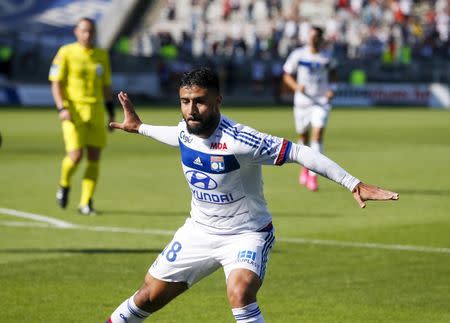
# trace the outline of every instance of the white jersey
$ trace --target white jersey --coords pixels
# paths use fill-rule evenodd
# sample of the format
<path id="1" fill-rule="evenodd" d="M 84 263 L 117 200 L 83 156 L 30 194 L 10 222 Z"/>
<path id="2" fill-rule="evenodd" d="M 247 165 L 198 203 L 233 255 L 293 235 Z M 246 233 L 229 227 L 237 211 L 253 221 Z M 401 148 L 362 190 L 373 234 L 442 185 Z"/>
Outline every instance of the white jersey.
<path id="1" fill-rule="evenodd" d="M 191 217 L 205 232 L 217 234 L 233 234 L 260 231 L 267 228 L 271 222 L 272 218 L 264 198 L 261 165 L 281 165 L 288 161 L 298 163 L 342 185 L 352 191 L 360 181 L 348 173 L 333 161 L 306 146 L 294 144 L 287 140 L 260 132 L 247 126 L 235 122 L 222 115 L 220 123 L 212 135 L 206 139 L 201 138 L 188 132 L 184 120 L 176 126 L 156 126 L 141 124 L 138 131 L 141 134 L 169 145 L 179 147 L 181 154 L 182 168 L 192 194 L 191 205 Z"/>
<path id="2" fill-rule="evenodd" d="M 294 106 L 304 106 L 312 104 L 314 102 L 308 96 L 319 102 L 323 100 L 326 101 L 326 94 L 329 87 L 328 73 L 330 69 L 334 67 L 335 64 L 331 57 L 330 53 L 325 51 L 321 51 L 317 53 L 312 53 L 310 46 L 304 46 L 294 50 L 288 57 L 283 67 L 284 72 L 290 74 L 296 73 L 297 77 L 297 83 L 305 86 L 305 95 L 298 91 L 295 93 L 294 102 Z"/>
<path id="3" fill-rule="evenodd" d="M 189 134 L 184 121 L 180 122 L 178 126 L 178 138 L 183 171 L 192 193 L 191 208 L 191 218 L 204 227 L 208 232 L 223 234 L 230 234 L 255 231 L 262 229 L 272 222 L 263 193 L 263 186 L 261 165 L 280 165 L 285 162 L 291 147 L 291 143 L 284 139 L 259 132 L 249 127 L 234 122 L 222 115 L 219 126 L 209 138 L 205 139 Z"/>

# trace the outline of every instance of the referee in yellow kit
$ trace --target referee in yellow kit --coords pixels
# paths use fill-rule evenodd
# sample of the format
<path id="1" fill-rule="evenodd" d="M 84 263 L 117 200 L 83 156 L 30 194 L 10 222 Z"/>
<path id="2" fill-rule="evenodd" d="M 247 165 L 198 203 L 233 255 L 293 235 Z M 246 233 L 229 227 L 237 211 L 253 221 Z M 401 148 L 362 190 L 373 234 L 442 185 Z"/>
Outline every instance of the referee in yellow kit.
<path id="1" fill-rule="evenodd" d="M 114 107 L 111 86 L 111 70 L 108 54 L 105 50 L 95 47 L 95 22 L 89 18 L 83 18 L 78 21 L 74 31 L 77 42 L 70 44 L 61 47 L 53 60 L 49 75 L 51 83 L 53 97 L 57 108 L 57 112 L 61 121 L 66 153 L 62 163 L 59 187 L 56 196 L 59 206 L 65 209 L 67 205 L 72 176 L 82 158 L 84 153 L 87 153 L 87 164 L 82 181 L 82 187 L 79 212 L 84 215 L 94 215 L 95 211 L 93 207 L 92 198 L 96 185 L 99 173 L 99 163 L 101 151 L 105 146 L 107 132 L 104 110 L 106 106 L 109 117 L 109 122 L 114 121 Z"/>

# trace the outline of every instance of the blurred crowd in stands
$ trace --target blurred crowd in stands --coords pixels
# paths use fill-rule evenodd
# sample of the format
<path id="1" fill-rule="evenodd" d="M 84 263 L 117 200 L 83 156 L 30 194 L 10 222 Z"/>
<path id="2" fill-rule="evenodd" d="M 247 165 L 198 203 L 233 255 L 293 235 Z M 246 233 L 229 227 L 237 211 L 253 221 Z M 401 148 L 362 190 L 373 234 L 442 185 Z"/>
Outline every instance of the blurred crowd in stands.
<path id="1" fill-rule="evenodd" d="M 154 7 L 146 15 L 139 26 L 130 34 L 119 39 L 112 53 L 113 71 L 157 71 L 161 82 L 161 88 L 171 94 L 173 81 L 183 72 L 197 65 L 209 65 L 217 70 L 222 79 L 226 91 L 230 92 L 246 82 L 252 81 L 254 92 L 263 92 L 269 84 L 273 84 L 274 97 L 278 98 L 283 63 L 289 52 L 296 47 L 305 44 L 309 29 L 313 24 L 325 28 L 326 46 L 331 47 L 339 63 L 339 80 L 351 80 L 351 74 L 356 68 L 368 75 L 368 81 L 393 82 L 448 82 L 450 73 L 449 19 L 450 0 L 157 0 Z M 46 41 L 46 35 L 35 35 L 36 40 L 22 40 L 23 34 L 16 37 L 15 42 L 20 44 L 14 54 L 12 44 L 3 42 L 0 34 L 0 77 L 11 77 L 11 63 L 15 55 L 15 79 L 41 79 L 48 71 L 49 62 L 61 40 Z M 23 38 L 30 39 L 31 34 Z"/>
<path id="2" fill-rule="evenodd" d="M 448 0 L 324 0 L 318 1 L 280 0 L 167 0 L 161 16 L 137 34 L 132 44 L 132 52 L 136 55 L 150 56 L 161 52 L 165 55 L 202 56 L 245 56 L 256 57 L 267 52 L 276 57 L 286 57 L 287 53 L 295 47 L 305 43 L 309 27 L 313 24 L 321 25 L 325 30 L 326 38 L 330 45 L 334 45 L 336 54 L 343 57 L 354 58 L 384 58 L 398 61 L 435 56 L 449 57 L 449 20 L 450 6 Z"/>
<path id="3" fill-rule="evenodd" d="M 208 61 L 219 70 L 228 84 L 227 89 L 231 90 L 241 66 L 246 70 L 250 67 L 251 78 L 257 90 L 258 84 L 269 78 L 278 83 L 282 73 L 282 63 L 289 52 L 296 47 L 305 44 L 310 26 L 319 25 L 325 29 L 326 45 L 332 47 L 335 57 L 341 60 L 377 61 L 383 66 L 407 66 L 413 61 L 432 59 L 450 60 L 449 33 L 450 23 L 449 19 L 450 7 L 448 0 L 273 0 L 165 0 L 160 16 L 147 22 L 131 39 L 128 49 L 133 55 L 140 56 L 161 57 L 159 71 L 163 87 L 170 82 L 170 74 L 177 74 L 189 69 L 201 57 L 203 62 Z"/>

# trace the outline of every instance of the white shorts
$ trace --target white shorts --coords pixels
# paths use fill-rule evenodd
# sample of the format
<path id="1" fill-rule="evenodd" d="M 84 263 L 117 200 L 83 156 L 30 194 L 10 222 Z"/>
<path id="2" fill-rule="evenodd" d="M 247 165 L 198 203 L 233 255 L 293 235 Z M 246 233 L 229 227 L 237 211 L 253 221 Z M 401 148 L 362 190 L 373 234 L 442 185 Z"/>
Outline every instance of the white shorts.
<path id="1" fill-rule="evenodd" d="M 184 225 L 176 232 L 172 240 L 160 254 L 149 269 L 151 275 L 159 280 L 171 282 L 186 282 L 189 287 L 210 274 L 222 266 L 227 280 L 232 269 L 241 268 L 253 271 L 263 280 L 265 273 L 270 251 L 274 243 L 274 231 L 271 225 L 267 232 L 254 232 L 230 235 L 218 235 L 205 232 L 189 217 Z"/>
<path id="2" fill-rule="evenodd" d="M 302 107 L 296 106 L 294 108 L 294 119 L 296 132 L 299 134 L 305 133 L 310 127 L 317 128 L 324 128 L 327 124 L 329 113 L 331 110 L 331 104 L 324 104 L 320 106 L 318 105 L 300 106 Z"/>

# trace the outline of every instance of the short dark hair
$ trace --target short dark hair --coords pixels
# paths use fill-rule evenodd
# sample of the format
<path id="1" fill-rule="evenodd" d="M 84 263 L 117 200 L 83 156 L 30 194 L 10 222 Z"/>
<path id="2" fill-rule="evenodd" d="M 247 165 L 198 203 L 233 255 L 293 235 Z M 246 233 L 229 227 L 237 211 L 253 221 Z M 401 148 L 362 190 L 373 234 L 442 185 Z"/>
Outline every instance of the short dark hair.
<path id="1" fill-rule="evenodd" d="M 89 22 L 94 28 L 94 30 L 96 26 L 95 21 L 94 19 L 87 17 L 82 17 L 77 21 L 76 26 L 77 26 L 81 23 L 79 22 L 85 21 Z"/>
<path id="2" fill-rule="evenodd" d="M 319 38 L 323 39 L 324 33 L 324 29 L 316 25 L 312 26 L 312 29 L 316 31 L 319 37 Z"/>
<path id="3" fill-rule="evenodd" d="M 184 87 L 189 87 L 196 86 L 210 90 L 214 90 L 218 95 L 220 92 L 219 78 L 218 78 L 217 74 L 210 69 L 205 67 L 200 68 L 196 69 L 184 73 L 181 78 L 179 88 Z"/>

